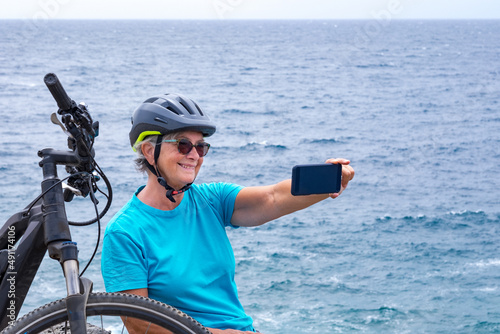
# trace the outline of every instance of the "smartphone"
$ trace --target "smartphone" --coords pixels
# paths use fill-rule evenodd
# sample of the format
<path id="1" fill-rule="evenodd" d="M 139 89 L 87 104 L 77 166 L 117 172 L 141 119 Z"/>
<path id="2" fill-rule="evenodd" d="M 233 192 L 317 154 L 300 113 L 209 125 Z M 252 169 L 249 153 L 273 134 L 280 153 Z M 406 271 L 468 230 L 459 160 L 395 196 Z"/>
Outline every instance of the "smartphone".
<path id="1" fill-rule="evenodd" d="M 342 164 L 334 164 L 328 163 L 326 164 L 319 164 L 297 165 L 292 168 L 292 178 L 291 191 L 292 195 L 296 196 L 300 195 L 321 194 L 336 193 L 340 191 L 341 186 Z"/>

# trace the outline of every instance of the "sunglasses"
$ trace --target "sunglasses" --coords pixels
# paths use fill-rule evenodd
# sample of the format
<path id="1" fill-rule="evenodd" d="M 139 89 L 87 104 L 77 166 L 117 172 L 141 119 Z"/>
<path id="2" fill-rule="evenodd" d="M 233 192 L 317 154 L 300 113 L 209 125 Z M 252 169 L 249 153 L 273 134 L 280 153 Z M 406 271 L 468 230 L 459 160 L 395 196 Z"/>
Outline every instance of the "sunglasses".
<path id="1" fill-rule="evenodd" d="M 177 143 L 178 152 L 184 155 L 186 155 L 190 153 L 193 148 L 193 147 L 197 150 L 196 151 L 200 157 L 204 157 L 208 152 L 210 147 L 210 144 L 206 142 L 202 141 L 199 142 L 195 144 L 193 144 L 187 139 L 183 138 L 181 139 L 164 140 L 161 142 L 170 143 Z"/>

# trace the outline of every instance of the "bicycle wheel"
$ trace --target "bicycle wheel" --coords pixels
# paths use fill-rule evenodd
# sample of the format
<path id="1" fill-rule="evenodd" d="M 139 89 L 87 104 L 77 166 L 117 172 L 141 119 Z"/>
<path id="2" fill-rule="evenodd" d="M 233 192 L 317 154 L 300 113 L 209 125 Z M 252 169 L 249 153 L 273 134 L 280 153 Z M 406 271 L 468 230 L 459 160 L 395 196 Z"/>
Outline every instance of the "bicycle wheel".
<path id="1" fill-rule="evenodd" d="M 170 306 L 154 300 L 140 296 L 118 293 L 93 293 L 89 295 L 86 311 L 88 327 L 87 333 L 97 334 L 104 333 L 129 333 L 140 334 L 136 331 L 131 329 L 130 319 L 141 319 L 144 330 L 139 333 L 153 333 L 196 334 L 211 334 L 208 330 L 191 317 Z M 28 334 L 41 332 L 55 334 L 70 333 L 65 300 L 61 299 L 50 303 L 38 308 L 22 317 L 11 326 L 5 328 L 2 334 Z"/>

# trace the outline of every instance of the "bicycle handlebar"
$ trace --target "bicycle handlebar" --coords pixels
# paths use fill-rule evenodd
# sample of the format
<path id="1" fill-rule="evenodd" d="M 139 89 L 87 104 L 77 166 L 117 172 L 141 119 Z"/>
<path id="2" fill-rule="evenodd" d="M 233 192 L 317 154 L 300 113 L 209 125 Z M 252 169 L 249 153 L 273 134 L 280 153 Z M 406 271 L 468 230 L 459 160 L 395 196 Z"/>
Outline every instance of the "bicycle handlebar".
<path id="1" fill-rule="evenodd" d="M 109 181 L 94 159 L 94 148 L 93 150 L 94 139 L 99 135 L 99 121 L 94 122 L 85 104 L 81 103 L 78 105 L 69 97 L 58 78 L 54 73 L 49 73 L 44 76 L 44 81 L 51 94 L 59 107 L 58 114 L 61 115 L 61 121 L 59 122 L 56 115 L 56 121 L 52 120 L 53 123 L 60 125 L 68 136 L 68 146 L 71 151 L 61 151 L 49 149 L 42 150 L 38 153 L 42 159 L 40 166 L 44 167 L 44 163 L 53 164 L 52 170 L 48 175 L 57 175 L 57 171 L 53 170 L 56 165 L 66 165 L 66 171 L 71 175 L 68 178 L 68 187 L 64 191 L 64 201 L 69 202 L 73 199 L 73 194 L 86 197 L 89 193 L 94 204 L 98 202 L 94 195 L 94 191 L 98 190 L 96 182 L 102 177 L 108 189 L 107 202 L 105 207 L 96 219 L 81 223 L 69 222 L 70 225 L 88 225 L 100 219 L 106 213 L 110 206 L 112 197 L 112 191 Z"/>
<path id="2" fill-rule="evenodd" d="M 53 73 L 49 73 L 44 76 L 44 81 L 47 87 L 51 93 L 56 102 L 58 106 L 61 110 L 69 110 L 77 106 L 74 101 L 70 99 L 56 75 Z"/>

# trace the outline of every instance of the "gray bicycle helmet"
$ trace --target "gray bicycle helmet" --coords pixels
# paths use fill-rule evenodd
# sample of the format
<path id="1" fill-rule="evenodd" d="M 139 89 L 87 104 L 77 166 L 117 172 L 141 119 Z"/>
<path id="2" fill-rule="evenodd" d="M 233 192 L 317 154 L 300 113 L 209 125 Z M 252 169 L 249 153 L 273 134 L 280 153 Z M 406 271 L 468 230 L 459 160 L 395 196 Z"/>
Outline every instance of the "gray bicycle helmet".
<path id="1" fill-rule="evenodd" d="M 154 165 L 150 165 L 147 161 L 144 162 L 146 166 L 157 178 L 158 183 L 166 188 L 166 196 L 170 201 L 175 202 L 174 196 L 188 190 L 192 183 L 187 184 L 180 189 L 175 189 L 168 185 L 165 178 L 161 174 L 157 167 L 158 160 L 161 148 L 162 136 L 172 132 L 185 131 L 199 131 L 206 137 L 211 136 L 216 130 L 216 126 L 194 101 L 179 94 L 164 94 L 149 98 L 145 101 L 135 110 L 131 119 L 132 127 L 129 134 L 131 146 L 134 150 L 137 143 L 152 135 L 159 135 L 155 145 L 154 156 Z"/>
<path id="2" fill-rule="evenodd" d="M 172 132 L 192 130 L 201 132 L 206 137 L 211 136 L 216 130 L 216 126 L 194 101 L 179 94 L 172 94 L 171 93 L 151 97 L 146 100 L 135 110 L 131 119 L 132 123 L 132 127 L 129 136 L 132 147 L 149 135 L 164 135 Z"/>

